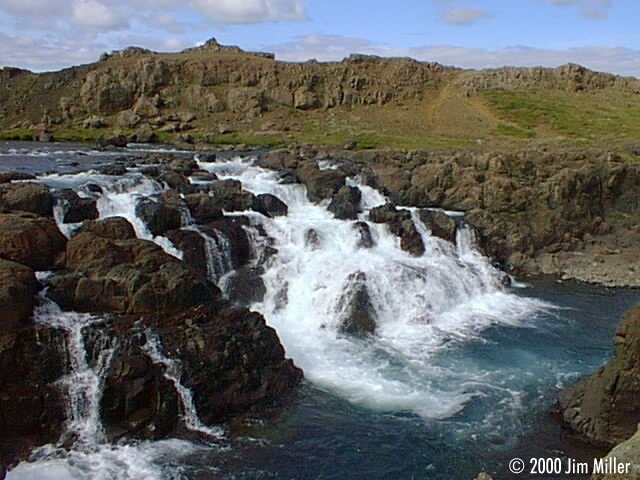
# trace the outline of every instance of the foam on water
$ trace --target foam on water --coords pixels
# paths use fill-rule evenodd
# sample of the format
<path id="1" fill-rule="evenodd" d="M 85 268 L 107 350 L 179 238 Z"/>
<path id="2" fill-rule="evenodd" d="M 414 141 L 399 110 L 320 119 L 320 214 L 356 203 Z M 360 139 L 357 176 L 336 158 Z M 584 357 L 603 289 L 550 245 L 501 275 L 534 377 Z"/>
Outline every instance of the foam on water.
<path id="1" fill-rule="evenodd" d="M 200 166 L 224 179 L 231 178 L 241 180 L 245 189 L 256 194 L 271 193 L 283 200 L 290 207 L 288 216 L 270 219 L 254 214 L 250 215 L 252 221 L 261 223 L 274 242 L 278 252 L 267 266 L 264 276 L 267 292 L 264 301 L 254 306 L 278 332 L 287 352 L 305 372 L 307 378 L 317 385 L 338 393 L 353 402 L 384 411 L 410 411 L 425 417 L 448 417 L 461 410 L 471 397 L 482 394 L 475 379 L 432 362 L 434 355 L 453 344 L 478 339 L 482 331 L 492 325 L 524 325 L 544 304 L 515 296 L 501 287 L 501 276 L 475 248 L 471 230 L 461 228 L 455 246 L 435 237 L 413 215 L 427 251 L 422 257 L 415 257 L 399 249 L 399 239 L 388 232 L 386 226 L 368 222 L 376 246 L 369 249 L 358 247 L 358 234 L 352 222 L 337 219 L 323 206 L 308 202 L 304 186 L 278 183 L 278 173 L 253 166 L 250 162 L 237 158 L 228 162 L 200 163 Z M 359 272 L 366 276 L 366 287 L 375 311 L 377 327 L 376 335 L 364 340 L 339 334 L 341 303 L 349 276 Z M 385 196 L 353 179 L 348 183 L 359 186 L 363 194 L 362 208 L 366 211 L 385 202 Z M 312 228 L 320 245 L 309 245 L 307 235 Z"/>

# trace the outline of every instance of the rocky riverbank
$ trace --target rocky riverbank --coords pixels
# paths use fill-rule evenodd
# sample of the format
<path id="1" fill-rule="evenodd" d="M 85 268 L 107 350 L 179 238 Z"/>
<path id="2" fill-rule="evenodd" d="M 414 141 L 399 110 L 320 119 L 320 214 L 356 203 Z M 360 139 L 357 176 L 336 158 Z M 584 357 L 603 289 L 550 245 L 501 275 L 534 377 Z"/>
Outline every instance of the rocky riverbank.
<path id="1" fill-rule="evenodd" d="M 235 186 L 212 180 L 197 186 L 187 183 L 185 173 L 198 175 L 194 161 L 178 159 L 162 160 L 158 156 L 146 160 L 157 165 L 148 169 L 147 174 L 161 177 L 175 188 L 167 190 L 162 199 L 138 205 L 146 228 L 178 239 L 186 251 L 182 261 L 151 241 L 138 238 L 132 224 L 122 216 L 97 220 L 96 196 L 79 196 L 72 190 L 55 190 L 27 181 L 29 175 L 3 174 L 0 189 L 0 464 L 10 464 L 27 455 L 34 446 L 57 442 L 70 449 L 78 439 L 74 430 L 68 378 L 78 366 L 71 353 L 73 340 L 69 326 L 55 319 L 86 312 L 79 337 L 87 352 L 82 354 L 89 368 L 99 372 L 103 381 L 99 407 L 100 427 L 108 439 L 133 438 L 160 439 L 182 434 L 194 427 L 184 420 L 192 412 L 205 425 L 217 425 L 239 416 L 262 415 L 285 403 L 302 379 L 302 373 L 286 356 L 275 331 L 267 326 L 261 316 L 227 301 L 206 271 L 202 248 L 199 255 L 189 254 L 189 231 L 180 231 L 182 214 L 192 214 L 203 230 L 224 231 L 233 239 L 231 269 L 247 264 L 251 256 L 241 218 L 229 218 L 222 213 L 223 206 L 204 193 L 217 186 L 224 201 L 241 202 L 247 196 Z M 265 212 L 278 211 L 276 200 L 250 197 L 253 206 Z M 195 414 L 180 402 L 176 381 L 191 394 Z M 57 225 L 73 225 L 71 239 L 66 239 Z M 122 174 L 123 165 L 103 169 L 105 174 Z M 86 191 L 100 192 L 102 187 L 92 184 Z M 176 192 L 185 192 L 185 201 Z"/>
<path id="2" fill-rule="evenodd" d="M 607 151 L 595 150 L 576 151 L 568 150 L 477 153 L 468 151 L 349 151 L 301 147 L 272 151 L 260 156 L 260 163 L 298 179 L 307 186 L 311 198 L 339 199 L 345 176 L 360 175 L 368 183 L 388 195 L 393 205 L 464 211 L 466 222 L 475 228 L 484 251 L 507 272 L 518 276 L 553 275 L 563 280 L 575 280 L 607 286 L 640 287 L 640 157 L 625 158 Z M 330 170 L 321 170 L 317 164 L 329 161 L 335 166 Z M 400 235 L 404 241 L 410 242 L 411 231 Z"/>

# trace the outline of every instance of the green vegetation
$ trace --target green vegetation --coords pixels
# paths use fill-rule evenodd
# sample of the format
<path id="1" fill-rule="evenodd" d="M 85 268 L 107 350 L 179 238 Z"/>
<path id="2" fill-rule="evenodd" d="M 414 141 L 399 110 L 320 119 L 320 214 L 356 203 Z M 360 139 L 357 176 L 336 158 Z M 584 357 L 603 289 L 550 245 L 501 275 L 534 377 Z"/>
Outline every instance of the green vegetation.
<path id="1" fill-rule="evenodd" d="M 503 135 L 530 138 L 535 131 L 536 136 L 557 134 L 576 139 L 584 139 L 591 140 L 605 138 L 640 137 L 640 97 L 631 93 L 604 91 L 585 93 L 581 92 L 551 91 L 540 92 L 532 91 L 520 91 L 488 90 L 484 95 L 491 107 L 502 120 L 510 124 L 500 124 L 498 131 Z"/>
<path id="2" fill-rule="evenodd" d="M 277 147 L 287 144 L 283 137 L 276 135 L 262 135 L 254 134 L 232 133 L 234 134 L 213 135 L 207 136 L 204 140 L 208 143 L 213 144 L 234 145 L 238 145 L 242 144 L 246 145 L 268 147 Z"/>
<path id="3" fill-rule="evenodd" d="M 4 130 L 0 131 L 0 140 L 8 140 L 27 141 L 31 141 L 33 138 L 34 132 L 30 130 L 26 129 L 10 129 L 8 130 Z"/>

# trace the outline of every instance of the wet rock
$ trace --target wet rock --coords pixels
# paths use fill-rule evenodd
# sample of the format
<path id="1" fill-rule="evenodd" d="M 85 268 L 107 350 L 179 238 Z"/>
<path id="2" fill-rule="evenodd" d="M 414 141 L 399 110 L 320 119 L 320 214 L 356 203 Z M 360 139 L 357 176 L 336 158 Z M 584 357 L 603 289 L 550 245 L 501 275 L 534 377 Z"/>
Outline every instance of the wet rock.
<path id="1" fill-rule="evenodd" d="M 234 180 L 219 180 L 212 183 L 212 191 L 215 199 L 221 208 L 227 211 L 244 211 L 250 209 L 254 202 L 255 197 L 251 193 L 243 191 L 241 182 Z"/>
<path id="2" fill-rule="evenodd" d="M 119 163 L 117 164 L 111 164 L 102 166 L 98 169 L 99 173 L 103 175 L 114 176 L 123 176 L 127 173 L 127 169 L 125 165 Z"/>
<path id="3" fill-rule="evenodd" d="M 261 276 L 264 272 L 261 268 L 252 267 L 248 266 L 244 266 L 232 273 L 225 279 L 225 283 L 223 289 L 231 301 L 240 306 L 248 306 L 256 302 L 261 302 L 264 298 L 266 294 L 266 287 Z"/>
<path id="4" fill-rule="evenodd" d="M 638 431 L 634 436 L 618 445 L 611 450 L 605 458 L 605 462 L 613 461 L 616 466 L 620 464 L 624 465 L 629 464 L 629 470 L 624 469 L 625 473 L 613 473 L 595 474 L 590 478 L 593 480 L 640 480 L 640 427 Z"/>
<path id="5" fill-rule="evenodd" d="M 345 296 L 341 299 L 342 307 L 341 315 L 342 319 L 339 328 L 339 332 L 358 337 L 362 337 L 375 334 L 376 326 L 376 316 L 366 284 L 366 275 L 360 271 L 350 275 L 344 288 L 345 292 Z"/>
<path id="6" fill-rule="evenodd" d="M 55 194 L 57 201 L 62 203 L 63 212 L 62 223 L 78 223 L 87 220 L 94 220 L 98 218 L 99 214 L 97 208 L 97 203 L 95 199 L 91 198 L 81 198 L 73 189 L 65 189 Z"/>
<path id="7" fill-rule="evenodd" d="M 37 325 L 29 325 L 8 333 L 0 332 L 0 458 L 13 460 L 18 456 L 28 454 L 33 447 L 47 443 L 55 443 L 63 430 L 66 413 L 64 393 L 57 382 L 68 372 L 67 358 L 65 354 L 66 342 L 65 332 L 61 330 Z"/>
<path id="8" fill-rule="evenodd" d="M 435 236 L 455 244 L 457 227 L 455 220 L 445 214 L 445 213 L 438 211 L 423 209 L 419 210 L 419 218 L 431 232 Z"/>
<path id="9" fill-rule="evenodd" d="M 278 216 L 286 216 L 288 212 L 288 206 L 276 196 L 269 194 L 260 194 L 255 197 L 251 207 L 251 209 L 271 218 Z"/>
<path id="10" fill-rule="evenodd" d="M 423 254 L 425 249 L 422 239 L 412 220 L 410 212 L 403 210 L 399 210 L 393 205 L 388 203 L 384 205 L 373 209 L 369 213 L 369 219 L 375 223 L 383 223 L 387 224 L 391 232 L 400 238 L 401 242 L 401 248 L 415 256 L 419 256 Z"/>
<path id="11" fill-rule="evenodd" d="M 149 230 L 154 236 L 161 235 L 170 230 L 179 229 L 182 225 L 182 207 L 179 202 L 167 202 L 164 198 L 154 199 L 146 197 L 140 200 L 136 206 L 136 215 L 142 219 L 147 226 Z"/>
<path id="12" fill-rule="evenodd" d="M 372 248 L 375 244 L 369 225 L 365 222 L 361 221 L 354 223 L 354 227 L 359 236 L 357 244 L 359 248 Z"/>
<path id="13" fill-rule="evenodd" d="M 208 163 L 213 163 L 217 161 L 217 154 L 214 152 L 201 152 L 199 153 L 198 154 L 198 158 L 201 162 Z"/>
<path id="14" fill-rule="evenodd" d="M 223 218 L 223 213 L 217 201 L 208 194 L 199 193 L 195 194 L 186 195 L 184 199 L 189 209 L 191 216 L 197 223 L 202 224 L 208 223 Z"/>
<path id="15" fill-rule="evenodd" d="M 164 172 L 159 175 L 158 180 L 166 184 L 170 188 L 178 192 L 187 194 L 193 192 L 193 188 L 190 183 L 187 177 L 183 174 L 177 171 L 173 170 L 169 170 Z"/>
<path id="16" fill-rule="evenodd" d="M 98 236 L 104 238 L 112 240 L 121 240 L 136 239 L 136 234 L 134 228 L 126 218 L 120 217 L 112 217 L 99 220 L 84 222 L 83 226 L 79 229 L 77 233 L 87 232 Z"/>
<path id="17" fill-rule="evenodd" d="M 361 193 L 359 188 L 345 185 L 338 191 L 329 204 L 328 209 L 330 211 L 339 219 L 348 219 L 355 220 L 360 210 Z"/>
<path id="18" fill-rule="evenodd" d="M 49 279 L 49 297 L 65 309 L 95 313 L 106 312 L 140 314 L 147 314 L 176 311 L 214 298 L 217 294 L 204 279 L 196 275 L 180 261 L 166 253 L 154 243 L 142 240 L 109 240 L 87 232 L 76 235 L 67 243 L 65 270 Z"/>
<path id="19" fill-rule="evenodd" d="M 64 251 L 67 239 L 62 235 L 53 219 L 40 217 L 27 213 L 14 213 L 10 214 L 0 214 L 0 258 L 24 264 L 36 270 L 49 270 L 53 268 L 57 258 Z"/>
<path id="20" fill-rule="evenodd" d="M 179 408 L 174 389 L 163 377 L 164 366 L 151 364 L 144 347 L 150 340 L 146 333 L 150 331 L 157 333 L 163 355 L 179 363 L 181 383 L 191 390 L 199 417 L 207 425 L 218 424 L 237 415 L 262 413 L 285 402 L 302 379 L 302 372 L 289 360 L 285 359 L 284 351 L 274 330 L 266 326 L 264 319 L 259 314 L 217 303 L 205 303 L 173 316 L 145 318 L 137 328 L 128 319 L 116 320 L 110 327 L 110 334 L 118 338 L 120 346 L 115 355 L 105 383 L 105 392 L 102 402 L 107 432 L 118 432 L 134 424 L 142 436 L 157 438 L 169 435 L 179 426 Z"/>
<path id="21" fill-rule="evenodd" d="M 97 141 L 98 145 L 102 147 L 126 147 L 128 143 L 128 138 L 124 135 L 101 135 Z"/>
<path id="22" fill-rule="evenodd" d="M 295 170 L 295 174 L 300 183 L 303 183 L 307 189 L 307 195 L 310 201 L 319 202 L 324 199 L 332 198 L 345 184 L 346 175 L 336 170 L 330 169 L 324 170 L 320 170 L 314 162 L 305 162 Z"/>
<path id="23" fill-rule="evenodd" d="M 35 301 L 34 297 L 39 289 L 39 285 L 35 277 L 33 270 L 21 264 L 0 259 L 0 332 L 13 331 L 26 323 L 30 318 L 32 314 Z"/>
<path id="24" fill-rule="evenodd" d="M 640 396 L 640 304 L 637 304 L 624 314 L 617 329 L 614 339 L 614 353 L 612 358 L 602 367 L 593 374 L 582 378 L 574 385 L 562 391 L 559 398 L 563 418 L 566 423 L 592 441 L 611 445 L 626 440 L 634 434 L 640 419 L 640 405 L 637 400 Z"/>
<path id="25" fill-rule="evenodd" d="M 197 231 L 183 229 L 185 230 L 177 230 L 166 232 L 166 235 L 171 241 L 183 254 L 183 263 L 203 278 L 208 278 L 208 262 L 206 252 L 207 247 L 203 236 Z"/>
<path id="26" fill-rule="evenodd" d="M 219 246 L 220 254 L 226 256 L 232 269 L 236 269 L 248 264 L 252 257 L 252 247 L 244 227 L 248 224 L 246 217 L 225 217 L 200 227 L 202 231 L 217 240 Z"/>
<path id="27" fill-rule="evenodd" d="M 8 171 L 10 172 L 0 172 L 0 185 L 3 184 L 10 183 L 16 180 L 33 180 L 36 178 L 34 175 L 24 172 Z"/>
<path id="28" fill-rule="evenodd" d="M 40 216 L 49 217 L 53 216 L 53 206 L 54 202 L 53 197 L 48 188 L 44 185 L 33 183 L 17 183 L 0 185 L 0 210 L 11 211 L 21 211 L 33 213 Z"/>

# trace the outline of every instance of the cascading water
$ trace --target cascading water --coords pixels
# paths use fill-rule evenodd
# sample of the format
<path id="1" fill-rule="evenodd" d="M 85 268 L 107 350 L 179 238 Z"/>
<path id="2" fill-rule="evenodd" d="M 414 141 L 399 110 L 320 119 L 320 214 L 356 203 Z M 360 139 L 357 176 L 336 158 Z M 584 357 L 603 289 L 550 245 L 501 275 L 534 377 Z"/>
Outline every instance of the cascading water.
<path id="1" fill-rule="evenodd" d="M 400 249 L 398 239 L 389 233 L 386 226 L 367 222 L 376 244 L 371 248 L 362 248 L 353 222 L 338 220 L 323 206 L 309 203 L 303 186 L 279 183 L 277 173 L 253 166 L 250 162 L 237 158 L 230 162 L 200 163 L 201 167 L 224 179 L 239 179 L 245 189 L 255 194 L 270 193 L 282 199 L 290 208 L 287 216 L 270 219 L 258 214 L 246 212 L 253 222 L 260 224 L 271 238 L 278 253 L 267 263 L 264 278 L 267 290 L 264 301 L 254 305 L 277 330 L 287 352 L 305 372 L 306 377 L 318 385 L 338 393 L 353 402 L 386 411 L 411 411 L 426 417 L 446 417 L 462 409 L 468 400 L 481 393 L 464 374 L 433 362 L 434 357 L 453 342 L 464 342 L 476 338 L 483 329 L 495 324 L 519 325 L 544 305 L 539 302 L 520 298 L 505 291 L 501 286 L 499 273 L 471 245 L 470 232 L 460 229 L 457 247 L 431 235 L 423 225 L 417 222 L 426 250 L 424 256 L 414 257 Z M 354 275 L 362 275 L 374 312 L 377 334 L 364 340 L 340 334 L 340 314 L 344 306 L 344 287 Z M 384 197 L 371 188 L 360 186 L 363 194 L 361 221 L 366 219 L 368 209 L 384 203 Z M 358 185 L 357 180 L 349 180 L 350 185 Z M 314 243 L 309 242 L 311 230 Z"/>
<path id="2" fill-rule="evenodd" d="M 181 370 L 179 361 L 167 357 L 163 354 L 159 337 L 152 332 L 146 331 L 146 342 L 143 348 L 145 352 L 155 364 L 162 365 L 164 368 L 163 376 L 172 383 L 180 399 L 182 407 L 182 418 L 187 429 L 215 438 L 220 438 L 224 435 L 222 429 L 208 427 L 202 423 L 197 414 L 192 392 L 181 383 Z"/>

